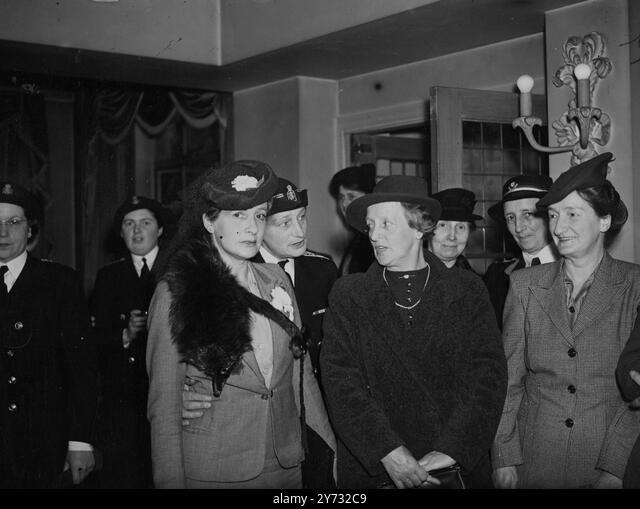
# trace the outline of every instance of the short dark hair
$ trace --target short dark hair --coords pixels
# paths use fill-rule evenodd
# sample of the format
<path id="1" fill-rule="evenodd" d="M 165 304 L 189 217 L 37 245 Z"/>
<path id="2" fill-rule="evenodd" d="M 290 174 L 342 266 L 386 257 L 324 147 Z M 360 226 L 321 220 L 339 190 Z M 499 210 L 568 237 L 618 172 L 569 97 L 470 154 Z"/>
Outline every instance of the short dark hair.
<path id="1" fill-rule="evenodd" d="M 611 217 L 611 225 L 609 229 L 605 234 L 605 243 L 608 244 L 616 237 L 628 219 L 628 211 L 618 192 L 608 179 L 602 185 L 594 186 L 582 189 L 576 191 L 584 200 L 588 202 L 598 216 L 602 218 L 608 215 Z"/>

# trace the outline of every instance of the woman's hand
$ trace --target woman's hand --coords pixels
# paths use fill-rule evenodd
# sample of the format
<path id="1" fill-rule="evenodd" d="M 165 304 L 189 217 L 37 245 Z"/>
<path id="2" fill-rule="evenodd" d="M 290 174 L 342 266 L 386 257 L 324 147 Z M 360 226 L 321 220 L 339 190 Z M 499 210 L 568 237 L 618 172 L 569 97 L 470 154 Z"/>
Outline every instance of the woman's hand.
<path id="1" fill-rule="evenodd" d="M 602 471 L 593 486 L 594 489 L 622 489 L 623 480 L 607 472 Z"/>
<path id="2" fill-rule="evenodd" d="M 495 469 L 493 473 L 493 480 L 495 488 L 504 489 L 517 489 L 518 478 L 516 468 L 515 466 L 508 466 Z"/>
<path id="3" fill-rule="evenodd" d="M 398 489 L 420 487 L 425 481 L 432 480 L 436 485 L 439 482 L 429 476 L 427 471 L 417 462 L 409 450 L 405 446 L 400 446 L 386 455 L 381 461 L 387 472 Z"/>
<path id="4" fill-rule="evenodd" d="M 191 390 L 189 385 L 185 383 L 182 395 L 183 404 L 182 413 L 182 422 L 183 426 L 189 425 L 189 419 L 192 419 L 202 417 L 204 413 L 203 409 L 210 408 L 212 398 L 210 395 L 198 393 Z"/>

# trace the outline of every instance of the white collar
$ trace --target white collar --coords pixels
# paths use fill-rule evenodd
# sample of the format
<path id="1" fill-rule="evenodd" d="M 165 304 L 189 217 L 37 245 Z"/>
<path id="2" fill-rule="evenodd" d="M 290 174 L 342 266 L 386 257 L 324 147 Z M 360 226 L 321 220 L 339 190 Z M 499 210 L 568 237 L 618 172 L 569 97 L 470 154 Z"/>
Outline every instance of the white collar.
<path id="1" fill-rule="evenodd" d="M 523 252 L 522 254 L 524 262 L 526 267 L 530 267 L 533 258 L 538 258 L 541 264 L 550 263 L 556 261 L 557 257 L 554 250 L 551 245 L 552 244 L 548 244 L 539 251 L 537 253 L 531 254 Z"/>
<path id="2" fill-rule="evenodd" d="M 260 253 L 265 263 L 272 263 L 276 264 L 282 261 L 287 261 L 291 263 L 285 263 L 284 269 L 286 273 L 291 277 L 291 281 L 295 281 L 295 271 L 294 258 L 288 258 L 280 259 L 276 257 L 269 251 L 265 247 L 260 247 Z"/>
<path id="3" fill-rule="evenodd" d="M 130 252 L 135 269 L 141 269 L 143 264 L 142 260 L 144 257 L 150 271 L 160 250 L 157 244 L 153 249 L 143 256 L 136 255 Z"/>
<path id="4" fill-rule="evenodd" d="M 26 250 L 19 255 L 5 264 L 8 268 L 8 270 L 15 279 L 17 279 L 22 271 L 26 263 L 28 255 Z"/>

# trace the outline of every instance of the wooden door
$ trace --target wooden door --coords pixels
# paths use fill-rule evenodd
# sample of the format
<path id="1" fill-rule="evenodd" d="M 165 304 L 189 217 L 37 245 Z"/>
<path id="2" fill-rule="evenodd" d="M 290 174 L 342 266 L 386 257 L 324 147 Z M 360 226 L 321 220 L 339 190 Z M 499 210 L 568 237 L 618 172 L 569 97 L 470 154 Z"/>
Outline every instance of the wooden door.
<path id="1" fill-rule="evenodd" d="M 515 175 L 526 174 L 548 174 L 548 156 L 532 149 L 519 129 L 514 129 L 510 124 L 519 114 L 519 96 L 515 93 L 484 91 L 443 87 L 432 87 L 430 94 L 431 171 L 431 183 L 433 192 L 454 187 L 461 187 L 474 191 L 477 201 L 475 212 L 483 216 L 485 220 L 477 222 L 478 228 L 471 236 L 465 253 L 475 270 L 482 274 L 494 259 L 517 254 L 517 247 L 508 234 L 487 215 L 488 208 L 501 199 L 503 183 Z M 540 144 L 547 145 L 546 114 L 546 101 L 544 96 L 533 95 L 533 115 L 542 119 L 544 126 L 535 134 Z"/>

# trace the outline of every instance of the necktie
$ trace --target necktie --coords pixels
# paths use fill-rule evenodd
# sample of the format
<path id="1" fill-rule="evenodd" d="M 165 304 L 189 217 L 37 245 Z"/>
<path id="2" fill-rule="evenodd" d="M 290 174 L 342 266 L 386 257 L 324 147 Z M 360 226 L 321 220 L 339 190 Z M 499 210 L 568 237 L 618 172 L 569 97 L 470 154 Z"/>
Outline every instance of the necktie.
<path id="1" fill-rule="evenodd" d="M 4 279 L 4 275 L 8 272 L 8 268 L 5 264 L 4 266 L 0 266 L 0 307 L 5 307 L 7 303 L 8 299 L 8 291 L 7 286 Z"/>
<path id="2" fill-rule="evenodd" d="M 286 270 L 285 267 L 289 260 L 287 259 L 276 262 L 284 270 L 292 284 L 293 286 L 293 280 L 292 282 L 291 277 L 289 274 Z"/>
<path id="3" fill-rule="evenodd" d="M 540 265 L 541 263 L 540 259 L 538 257 L 534 257 L 531 262 L 531 266 L 533 266 Z"/>
<path id="4" fill-rule="evenodd" d="M 146 258 L 142 258 L 142 266 L 140 275 L 140 279 L 143 280 L 147 279 L 147 278 L 149 274 L 149 268 L 146 262 Z"/>

